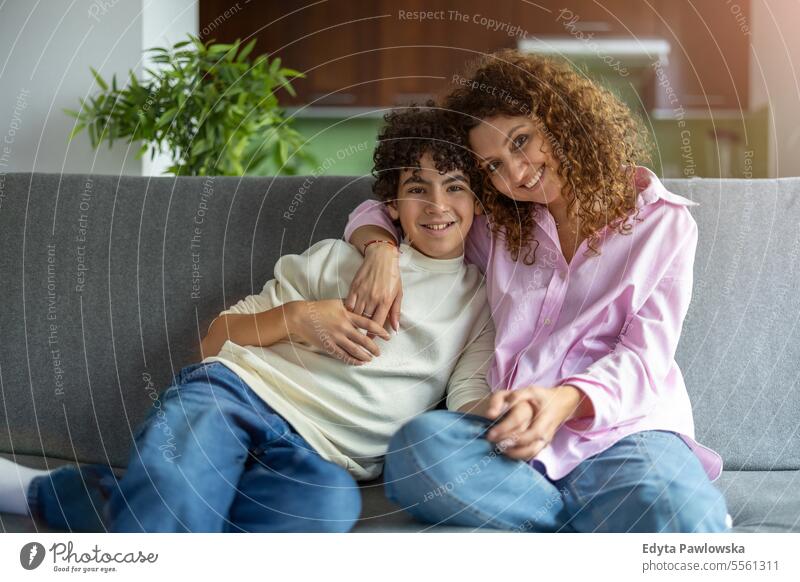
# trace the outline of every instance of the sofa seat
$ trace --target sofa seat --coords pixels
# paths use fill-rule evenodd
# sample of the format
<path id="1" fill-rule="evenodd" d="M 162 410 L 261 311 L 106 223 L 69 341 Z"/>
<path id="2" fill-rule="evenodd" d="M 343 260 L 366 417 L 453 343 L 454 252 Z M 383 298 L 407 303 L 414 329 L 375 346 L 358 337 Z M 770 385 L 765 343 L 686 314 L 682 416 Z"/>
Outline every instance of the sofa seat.
<path id="1" fill-rule="evenodd" d="M 800 500 L 797 495 L 800 485 L 800 470 L 780 470 L 760 471 L 725 471 L 716 484 L 725 497 L 728 504 L 729 512 L 733 518 L 735 532 L 800 532 Z"/>
<path id="2" fill-rule="evenodd" d="M 800 504 L 795 493 L 800 485 L 800 471 L 725 471 L 716 484 L 725 495 L 730 513 L 734 521 L 734 532 L 800 532 Z M 470 532 L 475 530 L 470 528 L 425 524 L 418 522 L 408 514 L 395 506 L 384 496 L 381 479 L 361 483 L 362 497 L 362 516 L 353 531 L 361 533 L 380 532 Z M 5 533 L 20 532 L 51 533 L 55 531 L 33 521 L 30 517 L 0 513 L 0 531 Z M 66 463 L 63 459 L 45 458 L 37 456 L 17 455 L 17 462 L 36 468 L 54 468 Z M 499 530 L 483 530 L 495 532 Z"/>

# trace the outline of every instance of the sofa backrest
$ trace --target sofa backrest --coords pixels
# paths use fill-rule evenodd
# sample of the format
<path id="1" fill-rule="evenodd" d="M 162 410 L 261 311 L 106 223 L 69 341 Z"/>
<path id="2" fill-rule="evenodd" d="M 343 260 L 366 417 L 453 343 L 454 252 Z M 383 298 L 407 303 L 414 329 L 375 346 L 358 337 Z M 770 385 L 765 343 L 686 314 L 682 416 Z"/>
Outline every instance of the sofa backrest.
<path id="1" fill-rule="evenodd" d="M 798 383 L 800 356 L 800 178 L 769 180 L 723 180 L 703 179 L 664 181 L 669 190 L 701 203 L 691 209 L 699 228 L 693 297 L 676 356 L 691 396 L 698 439 L 723 454 L 726 469 L 800 469 L 800 389 Z"/>
<path id="2" fill-rule="evenodd" d="M 37 454 L 124 466 L 134 428 L 176 372 L 199 357 L 198 344 L 216 313 L 243 296 L 261 290 L 280 254 L 301 252 L 317 240 L 340 237 L 349 212 L 371 193 L 369 177 L 221 178 L 164 178 L 35 174 L 0 175 L 0 240 L 4 252 L 0 261 L 0 332 L 4 341 L 0 356 L 0 409 L 6 429 L 0 432 L 0 453 Z M 698 180 L 666 182 L 669 188 L 702 204 L 692 209 L 700 227 L 694 296 L 677 355 L 693 401 L 698 440 L 722 453 L 728 469 L 800 469 L 800 394 L 795 384 L 795 362 L 800 361 L 800 344 L 795 324 L 800 314 L 798 263 L 800 248 L 800 179 L 741 181 Z"/>
<path id="3" fill-rule="evenodd" d="M 0 352 L 1 410 L 0 451 L 54 456 L 124 466 L 133 431 L 157 395 L 182 367 L 199 359 L 199 343 L 215 315 L 245 295 L 260 292 L 279 255 L 302 252 L 317 240 L 341 237 L 348 213 L 372 192 L 370 178 L 163 178 L 34 174 L 8 174 L 0 185 L 0 239 L 3 251 L 0 261 L 0 327 L 4 344 Z"/>

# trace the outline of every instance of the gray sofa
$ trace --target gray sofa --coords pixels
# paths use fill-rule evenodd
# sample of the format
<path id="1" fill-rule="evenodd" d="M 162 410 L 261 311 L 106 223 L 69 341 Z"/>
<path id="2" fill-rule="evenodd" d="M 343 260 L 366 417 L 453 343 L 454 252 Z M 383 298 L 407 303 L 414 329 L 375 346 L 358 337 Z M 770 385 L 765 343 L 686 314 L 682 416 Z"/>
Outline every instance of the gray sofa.
<path id="1" fill-rule="evenodd" d="M 0 280 L 2 347 L 0 351 L 0 453 L 34 467 L 53 467 L 65 462 L 101 462 L 123 469 L 134 429 L 150 406 L 152 387 L 162 390 L 179 369 L 197 359 L 199 341 L 212 317 L 242 296 L 261 289 L 280 254 L 301 252 L 318 239 L 340 237 L 348 213 L 370 194 L 370 178 L 163 178 L 35 174 L 0 175 Z M 722 453 L 726 471 L 717 484 L 725 494 L 737 531 L 800 531 L 800 391 L 797 386 L 800 346 L 800 180 L 721 180 L 668 181 L 669 189 L 702 203 L 691 209 L 700 227 L 694 296 L 677 355 L 692 397 L 698 440 Z M 364 512 L 356 531 L 424 531 L 432 528 L 415 522 L 385 499 L 379 482 L 364 484 Z M 0 515 L 2 531 L 44 531 L 43 526 L 20 516 Z"/>

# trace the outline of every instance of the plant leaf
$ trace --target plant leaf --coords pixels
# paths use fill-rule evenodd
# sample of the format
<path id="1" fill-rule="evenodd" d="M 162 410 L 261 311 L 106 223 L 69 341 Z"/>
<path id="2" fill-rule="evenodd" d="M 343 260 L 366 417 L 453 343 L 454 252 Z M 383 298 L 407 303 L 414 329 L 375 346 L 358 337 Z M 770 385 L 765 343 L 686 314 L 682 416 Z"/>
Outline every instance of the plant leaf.
<path id="1" fill-rule="evenodd" d="M 90 69 L 96 81 L 101 88 L 102 90 L 107 91 L 109 88 L 105 81 L 102 78 L 98 72 L 92 67 L 90 67 Z"/>
<path id="2" fill-rule="evenodd" d="M 242 49 L 239 54 L 236 60 L 239 62 L 243 62 L 252 51 L 256 44 L 258 38 L 254 38 L 246 44 Z"/>
<path id="3" fill-rule="evenodd" d="M 68 142 L 71 142 L 77 134 L 78 135 L 83 129 L 87 128 L 85 124 L 80 123 L 75 125 L 70 133 L 68 138 Z"/>
<path id="4" fill-rule="evenodd" d="M 163 127 L 171 122 L 175 117 L 178 111 L 177 107 L 173 107 L 165 112 L 162 116 L 157 119 L 156 126 L 159 127 Z"/>

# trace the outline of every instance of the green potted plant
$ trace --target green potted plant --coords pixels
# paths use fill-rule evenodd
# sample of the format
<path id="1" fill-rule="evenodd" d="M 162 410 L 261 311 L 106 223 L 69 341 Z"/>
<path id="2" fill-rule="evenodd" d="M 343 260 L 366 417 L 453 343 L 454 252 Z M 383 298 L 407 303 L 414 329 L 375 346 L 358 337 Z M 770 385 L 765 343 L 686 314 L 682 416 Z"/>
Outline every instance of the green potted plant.
<path id="1" fill-rule="evenodd" d="M 102 92 L 86 100 L 81 98 L 81 110 L 64 110 L 77 120 L 69 139 L 86 130 L 94 149 L 107 140 L 110 148 L 115 140 L 142 141 L 136 157 L 140 158 L 149 150 L 152 159 L 158 153 L 168 153 L 174 162 L 166 172 L 175 175 L 238 175 L 295 174 L 312 159 L 302 148 L 303 138 L 291 125 L 277 99 L 276 92 L 283 89 L 294 96 L 291 80 L 304 76 L 297 71 L 282 67 L 280 59 L 261 55 L 251 61 L 247 58 L 254 48 L 255 39 L 242 46 L 239 40 L 232 44 L 204 43 L 190 34 L 188 39 L 168 48 L 152 48 L 152 61 L 159 64 L 158 70 L 144 69 L 149 76 L 140 80 L 129 70 L 130 83 L 119 89 L 115 75 L 108 84 L 95 70 L 91 70 Z"/>

